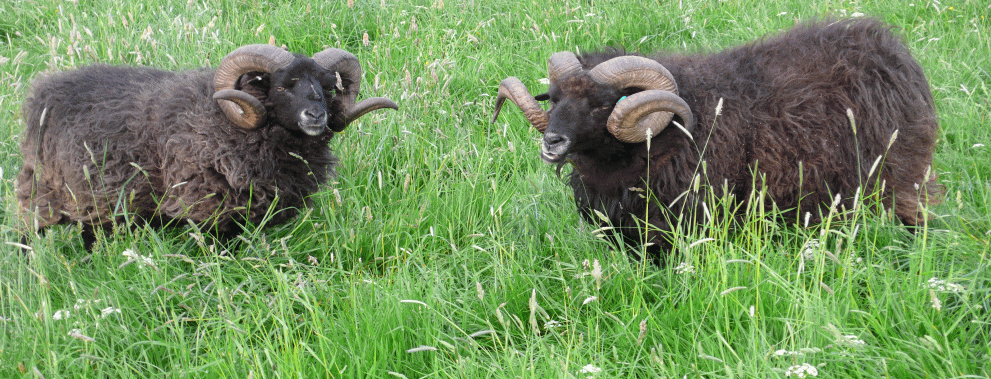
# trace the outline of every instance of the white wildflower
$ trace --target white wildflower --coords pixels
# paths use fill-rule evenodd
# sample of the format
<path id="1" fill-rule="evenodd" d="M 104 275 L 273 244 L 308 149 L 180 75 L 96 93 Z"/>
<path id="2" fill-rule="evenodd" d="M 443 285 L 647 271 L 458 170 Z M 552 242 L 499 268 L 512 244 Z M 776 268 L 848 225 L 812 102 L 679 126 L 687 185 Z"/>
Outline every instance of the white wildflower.
<path id="1" fill-rule="evenodd" d="M 775 357 L 794 356 L 804 356 L 804 353 L 803 353 L 796 351 L 791 351 L 783 349 L 780 349 L 771 354 Z"/>
<path id="2" fill-rule="evenodd" d="M 601 368 L 597 367 L 592 364 L 588 364 L 580 369 L 578 372 L 580 374 L 595 374 L 601 372 L 602 370 Z"/>
<path id="3" fill-rule="evenodd" d="M 798 378 L 804 378 L 807 376 L 818 376 L 818 372 L 817 368 L 807 363 L 802 363 L 804 364 L 789 367 L 784 375 L 787 377 L 794 375 Z"/>
<path id="4" fill-rule="evenodd" d="M 123 267 L 133 262 L 138 262 L 142 266 L 150 266 L 154 268 L 157 268 L 154 262 L 150 256 L 143 256 L 137 253 L 131 249 L 127 249 L 121 254 L 129 259 L 119 267 Z"/>
<path id="5" fill-rule="evenodd" d="M 812 239 L 803 246 L 801 254 L 803 259 L 808 260 L 813 260 L 815 257 L 814 253 L 820 248 L 821 245 L 818 239 Z"/>
<path id="6" fill-rule="evenodd" d="M 803 357 L 808 354 L 812 354 L 822 352 L 822 349 L 818 348 L 802 348 L 796 351 L 793 351 L 782 349 L 777 350 L 770 355 L 773 357 Z"/>
<path id="7" fill-rule="evenodd" d="M 681 274 L 692 274 L 696 273 L 695 266 L 691 265 L 686 262 L 682 262 L 674 269 L 676 273 Z"/>
<path id="8" fill-rule="evenodd" d="M 562 326 L 560 322 L 555 320 L 548 320 L 544 325 L 544 330 L 548 330 Z"/>
<path id="9" fill-rule="evenodd" d="M 545 85 L 549 85 L 550 83 L 550 79 L 548 78 L 542 78 L 538 80 L 539 83 Z"/>
<path id="10" fill-rule="evenodd" d="M 67 319 L 71 314 L 69 310 L 60 310 L 55 312 L 52 316 L 53 320 L 58 320 Z"/>
<path id="11" fill-rule="evenodd" d="M 931 290 L 928 292 L 930 293 L 931 303 L 932 308 L 936 309 L 937 311 L 941 311 L 942 305 L 942 304 L 935 291 Z"/>
<path id="12" fill-rule="evenodd" d="M 841 345 L 852 347 L 863 347 L 866 343 L 857 336 L 855 335 L 842 335 L 837 339 L 836 344 Z"/>
<path id="13" fill-rule="evenodd" d="M 928 282 L 930 289 L 937 290 L 943 292 L 960 293 L 964 291 L 964 286 L 957 284 L 948 282 L 944 280 L 938 279 L 937 277 L 933 277 L 928 280 Z"/>
<path id="14" fill-rule="evenodd" d="M 108 307 L 101 310 L 101 318 L 105 318 L 115 313 L 120 314 L 122 310 L 112 307 L 113 306 L 109 307 Z"/>

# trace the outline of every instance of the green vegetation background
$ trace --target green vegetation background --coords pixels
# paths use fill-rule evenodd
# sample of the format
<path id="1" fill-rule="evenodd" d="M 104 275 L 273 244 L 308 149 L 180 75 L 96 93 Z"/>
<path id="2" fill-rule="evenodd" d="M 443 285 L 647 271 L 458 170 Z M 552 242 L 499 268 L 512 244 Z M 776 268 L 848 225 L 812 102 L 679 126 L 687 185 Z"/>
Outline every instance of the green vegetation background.
<path id="1" fill-rule="evenodd" d="M 562 377 L 783 377 L 804 374 L 835 378 L 967 378 L 989 376 L 989 234 L 991 230 L 991 134 L 988 130 L 991 39 L 990 7 L 982 1 L 625 1 L 340 1 L 311 3 L 255 0 L 197 1 L 14 0 L 0 3 L 0 239 L 0 312 L 0 377 L 66 377 L 399 377 Z M 809 19 L 825 16 L 875 16 L 897 27 L 930 79 L 942 128 L 933 168 L 949 191 L 928 229 L 914 237 L 890 218 L 857 211 L 853 221 L 807 228 L 773 222 L 773 216 L 754 211 L 735 226 L 724 220 L 678 239 L 683 255 L 663 270 L 634 263 L 576 214 L 569 188 L 538 157 L 538 135 L 513 108 L 490 124 L 497 84 L 507 76 L 519 76 L 534 92 L 543 89 L 547 58 L 554 52 L 618 46 L 633 51 L 711 51 L 751 41 Z M 59 227 L 33 242 L 30 261 L 19 250 L 13 179 L 19 170 L 20 104 L 34 76 L 96 62 L 180 69 L 216 65 L 226 53 L 243 44 L 268 42 L 271 37 L 291 50 L 310 54 L 330 45 L 356 53 L 365 68 L 362 96 L 388 96 L 402 109 L 366 116 L 330 143 L 341 160 L 340 176 L 314 197 L 315 208 L 286 226 L 248 229 L 244 243 L 229 252 L 191 228 L 119 230 L 86 253 L 75 227 Z"/>

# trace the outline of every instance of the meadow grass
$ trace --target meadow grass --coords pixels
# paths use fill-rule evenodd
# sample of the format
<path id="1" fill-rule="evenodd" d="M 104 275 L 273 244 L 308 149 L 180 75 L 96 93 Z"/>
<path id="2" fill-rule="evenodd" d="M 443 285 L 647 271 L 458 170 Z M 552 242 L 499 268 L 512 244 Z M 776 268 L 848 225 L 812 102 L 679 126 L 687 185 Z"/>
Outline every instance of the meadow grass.
<path id="1" fill-rule="evenodd" d="M 361 97 L 388 96 L 402 109 L 368 115 L 330 142 L 341 161 L 338 177 L 313 197 L 314 207 L 289 224 L 268 228 L 248 227 L 238 243 L 221 247 L 191 225 L 160 229 L 122 227 L 85 252 L 77 227 L 58 227 L 33 240 L 27 257 L 9 242 L 0 250 L 0 377 L 399 377 L 585 378 L 590 377 L 784 377 L 815 368 L 818 378 L 987 378 L 991 367 L 989 243 L 991 222 L 991 133 L 988 128 L 991 38 L 991 9 L 980 1 L 687 1 L 652 3 L 636 1 L 575 1 L 547 2 L 435 0 L 411 3 L 382 0 L 291 3 L 276 1 L 11 1 L 0 4 L 0 180 L 2 241 L 19 242 L 13 179 L 19 170 L 20 105 L 34 76 L 96 62 L 178 69 L 214 65 L 240 44 L 276 42 L 309 54 L 331 45 L 356 53 L 365 71 Z M 498 82 L 515 75 L 536 92 L 552 52 L 618 46 L 633 51 L 709 51 L 747 42 L 818 16 L 874 15 L 896 26 L 928 74 L 942 127 L 933 168 L 948 191 L 926 228 L 913 236 L 889 215 L 868 212 L 872 190 L 864 190 L 865 206 L 810 226 L 785 222 L 754 200 L 737 223 L 727 218 L 734 205 L 718 198 L 709 203 L 715 221 L 676 236 L 681 255 L 664 269 L 629 261 L 626 252 L 578 217 L 570 191 L 552 168 L 538 160 L 538 134 L 515 109 L 490 122 Z"/>

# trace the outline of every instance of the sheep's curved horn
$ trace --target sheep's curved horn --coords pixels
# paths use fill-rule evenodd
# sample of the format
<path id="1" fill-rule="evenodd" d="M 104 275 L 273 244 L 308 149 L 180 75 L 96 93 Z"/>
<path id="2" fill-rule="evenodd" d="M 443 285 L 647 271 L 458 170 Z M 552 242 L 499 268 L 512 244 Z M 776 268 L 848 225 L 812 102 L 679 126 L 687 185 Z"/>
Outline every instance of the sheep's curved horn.
<path id="1" fill-rule="evenodd" d="M 344 120 L 345 126 L 364 115 L 372 111 L 385 108 L 398 109 L 398 105 L 389 99 L 383 97 L 371 98 L 355 103 L 360 90 L 362 71 L 358 58 L 351 53 L 341 49 L 329 48 L 313 55 L 313 60 L 320 66 L 330 72 L 339 73 L 342 81 L 346 79 L 349 84 L 343 88 L 342 100 L 345 110 Z"/>
<path id="2" fill-rule="evenodd" d="M 234 119 L 229 118 L 240 126 L 247 129 L 252 129 L 258 126 L 256 121 L 263 118 L 266 111 L 262 103 L 255 97 L 245 92 L 234 89 L 225 89 L 214 92 L 213 100 L 226 100 L 234 104 L 233 110 L 238 113 L 238 118 Z M 222 105 L 221 110 L 226 108 Z"/>
<path id="3" fill-rule="evenodd" d="M 398 109 L 398 105 L 388 98 L 382 97 L 376 97 L 363 100 L 354 105 L 351 109 L 346 109 L 345 122 L 348 123 L 355 120 L 372 111 L 385 108 L 394 109 Z"/>
<path id="4" fill-rule="evenodd" d="M 647 90 L 663 90 L 678 93 L 677 85 L 669 71 L 658 62 L 648 58 L 636 56 L 622 56 L 608 60 L 598 65 L 589 72 L 590 77 L 597 83 L 611 86 L 618 89 L 637 87 Z"/>
<path id="5" fill-rule="evenodd" d="M 543 133 L 547 127 L 549 120 L 549 116 L 530 93 L 523 83 L 517 77 L 509 77 L 501 82 L 495 106 L 495 112 L 492 119 L 492 123 L 495 122 L 506 99 L 508 98 L 521 109 L 529 122 L 539 131 Z"/>
<path id="6" fill-rule="evenodd" d="M 562 51 L 552 55 L 548 62 L 548 74 L 550 82 L 554 83 L 558 82 L 558 79 L 572 75 L 581 71 L 583 67 L 573 52 Z"/>
<path id="7" fill-rule="evenodd" d="M 631 95 L 621 101 L 616 105 L 607 122 L 607 128 L 617 139 L 630 143 L 637 143 L 645 141 L 648 137 L 652 138 L 662 131 L 676 114 L 682 118 L 684 128 L 690 133 L 693 129 L 694 123 L 693 115 L 689 106 L 683 99 L 671 91 L 661 90 L 648 90 Z"/>
<path id="8" fill-rule="evenodd" d="M 214 78 L 214 98 L 227 118 L 239 126 L 246 129 L 255 129 L 264 122 L 265 114 L 264 108 L 256 98 L 242 91 L 234 90 L 235 85 L 240 76 L 253 71 L 270 73 L 287 66 L 294 60 L 294 55 L 280 48 L 265 44 L 254 44 L 241 47 L 231 52 L 221 61 Z"/>
<path id="9" fill-rule="evenodd" d="M 345 107 L 346 112 L 353 108 L 360 89 L 362 70 L 358 58 L 350 52 L 341 49 L 333 48 L 329 48 L 313 55 L 313 59 L 319 66 L 328 71 L 339 73 L 342 80 L 346 80 L 349 84 L 345 87 L 341 87 L 343 91 L 343 97 L 342 101 Z M 345 84 L 339 83 L 339 87 Z M 348 118 L 349 123 L 352 119 Z"/>
<path id="10" fill-rule="evenodd" d="M 681 105 L 685 103 L 677 95 L 678 90 L 677 84 L 668 70 L 658 62 L 648 58 L 636 56 L 624 56 L 611 59 L 598 65 L 589 72 L 590 77 L 597 83 L 610 86 L 617 89 L 636 87 L 645 89 L 645 92 L 660 91 L 669 93 L 673 96 L 665 96 L 671 99 L 664 103 Z M 645 133 L 649 128 L 651 137 L 660 132 L 673 118 L 674 114 L 658 106 L 653 102 L 642 102 L 651 106 L 652 112 L 643 113 L 644 111 L 630 109 L 635 104 L 642 104 L 637 102 L 631 102 L 628 98 L 622 102 L 614 108 L 607 125 L 609 130 L 619 139 L 626 142 L 642 142 L 647 138 Z M 679 114 L 685 122 L 690 121 L 691 113 L 685 104 L 686 114 Z M 631 121 L 618 122 L 614 120 L 622 119 Z M 638 116 L 632 117 L 633 113 Z"/>

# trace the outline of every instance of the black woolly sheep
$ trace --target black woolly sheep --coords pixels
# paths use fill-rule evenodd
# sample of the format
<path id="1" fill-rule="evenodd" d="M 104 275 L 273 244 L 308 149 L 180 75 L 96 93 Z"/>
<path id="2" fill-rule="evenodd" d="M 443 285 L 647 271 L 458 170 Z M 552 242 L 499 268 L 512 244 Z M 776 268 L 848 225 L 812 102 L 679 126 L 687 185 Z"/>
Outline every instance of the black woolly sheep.
<path id="1" fill-rule="evenodd" d="M 309 57 L 268 45 L 246 45 L 228 54 L 218 67 L 176 72 L 148 68 L 96 65 L 36 78 L 21 110 L 26 127 L 21 146 L 24 161 L 17 185 L 17 196 L 25 227 L 40 230 L 55 224 L 81 223 L 87 247 L 94 241 L 94 229 L 108 226 L 130 213 L 138 221 L 158 225 L 186 218 L 220 234 L 235 234 L 245 222 L 257 224 L 268 218 L 267 225 L 283 224 L 307 205 L 307 198 L 332 176 L 337 162 L 327 143 L 357 118 L 376 109 L 398 107 L 391 99 L 373 98 L 356 103 L 362 71 L 355 55 L 332 47 Z"/>
<path id="2" fill-rule="evenodd" d="M 890 27 L 869 18 L 836 21 L 827 20 L 804 23 L 776 36 L 711 54 L 658 53 L 649 59 L 616 51 L 576 56 L 569 52 L 558 52 L 549 59 L 549 92 L 533 98 L 518 78 L 508 77 L 500 86 L 493 123 L 507 97 L 519 106 L 530 123 L 544 134 L 540 157 L 548 163 L 572 163 L 570 182 L 579 210 L 587 221 L 600 224 L 596 211 L 606 215 L 622 239 L 633 246 L 647 242 L 649 259 L 662 263 L 662 252 L 672 248 L 669 232 L 680 217 L 688 226 L 706 221 L 702 207 L 705 197 L 691 190 L 696 176 L 719 197 L 728 196 L 746 202 L 754 189 L 766 188 L 766 196 L 791 219 L 819 221 L 837 196 L 849 210 L 858 190 L 880 189 L 882 207 L 893 210 L 906 226 L 916 226 L 928 219 L 926 207 L 938 203 L 943 189 L 929 172 L 938 130 L 933 98 L 922 69 Z M 545 112 L 536 101 L 550 100 L 550 108 Z"/>

